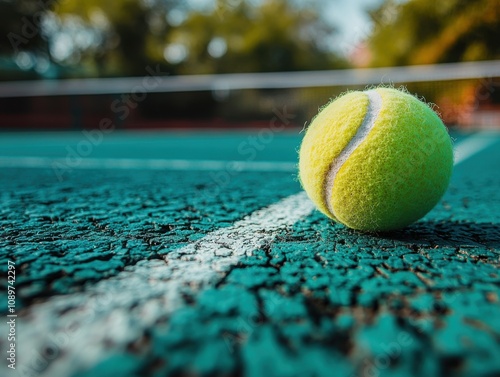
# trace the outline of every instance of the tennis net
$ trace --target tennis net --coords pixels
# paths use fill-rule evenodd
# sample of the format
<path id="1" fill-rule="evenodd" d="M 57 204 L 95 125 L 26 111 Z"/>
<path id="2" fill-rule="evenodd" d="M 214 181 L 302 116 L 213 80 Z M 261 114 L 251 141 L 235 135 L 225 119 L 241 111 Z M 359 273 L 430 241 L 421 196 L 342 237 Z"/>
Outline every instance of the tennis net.
<path id="1" fill-rule="evenodd" d="M 28 81 L 0 83 L 0 125 L 2 129 L 77 129 L 97 127 L 101 118 L 111 118 L 119 128 L 240 128 L 257 127 L 268 120 L 274 111 L 286 109 L 288 113 L 294 114 L 294 119 L 290 126 L 301 127 L 317 113 L 318 109 L 332 98 L 348 90 L 357 90 L 380 85 L 399 87 L 404 86 L 410 92 L 435 104 L 443 119 L 449 126 L 472 128 L 500 128 L 500 61 L 473 62 L 400 67 L 301 72 L 254 73 L 178 76 L 169 76 L 156 67 L 145 67 L 144 77 Z"/>

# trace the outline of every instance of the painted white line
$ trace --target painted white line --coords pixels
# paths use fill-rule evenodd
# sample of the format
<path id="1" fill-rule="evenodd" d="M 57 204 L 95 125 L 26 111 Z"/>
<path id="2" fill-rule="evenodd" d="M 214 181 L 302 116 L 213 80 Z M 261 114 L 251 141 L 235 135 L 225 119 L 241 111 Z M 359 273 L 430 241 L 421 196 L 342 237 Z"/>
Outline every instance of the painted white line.
<path id="1" fill-rule="evenodd" d="M 20 320 L 19 342 L 19 354 L 23 356 L 23 361 L 17 369 L 25 375 L 54 376 L 67 376 L 93 365 L 110 352 L 124 350 L 128 343 L 140 338 L 146 328 L 185 304 L 183 293 L 195 294 L 205 287 L 212 286 L 246 255 L 272 242 L 277 235 L 311 213 L 314 207 L 303 191 L 255 212 L 230 227 L 220 229 L 191 244 L 168 253 L 163 260 L 141 261 L 136 266 L 127 267 L 115 277 L 101 281 L 83 292 L 64 296 L 53 297 L 46 302 L 30 307 Z M 52 348 L 50 358 L 44 355 L 48 346 Z"/>
<path id="2" fill-rule="evenodd" d="M 211 160 L 193 160 L 171 159 L 135 159 L 103 158 L 85 158 L 75 161 L 69 161 L 64 158 L 30 157 L 31 156 L 15 157 L 0 156 L 0 168 L 4 167 L 9 168 L 44 168 L 48 169 L 53 168 L 67 168 L 68 170 L 77 169 L 108 169 L 127 170 L 131 169 L 152 170 L 169 170 L 184 171 L 188 170 L 199 171 L 217 171 L 221 170 L 234 171 L 250 171 L 273 172 L 281 171 L 288 172 L 296 171 L 297 168 L 296 163 L 264 161 L 233 161 Z"/>
<path id="3" fill-rule="evenodd" d="M 454 162 L 455 166 L 461 163 L 479 153 L 495 143 L 500 141 L 500 139 L 497 133 L 490 133 L 485 132 L 479 133 L 469 137 L 460 143 L 455 146 L 454 151 Z"/>

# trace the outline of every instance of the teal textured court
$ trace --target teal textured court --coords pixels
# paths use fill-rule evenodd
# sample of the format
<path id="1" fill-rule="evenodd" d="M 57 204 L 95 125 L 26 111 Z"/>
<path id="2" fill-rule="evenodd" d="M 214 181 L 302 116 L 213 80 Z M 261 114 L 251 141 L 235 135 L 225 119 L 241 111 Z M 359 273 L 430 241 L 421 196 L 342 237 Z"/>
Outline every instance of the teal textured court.
<path id="1" fill-rule="evenodd" d="M 335 224 L 312 208 L 297 182 L 297 151 L 302 136 L 297 132 L 262 131 L 220 132 L 118 132 L 102 135 L 84 133 L 2 134 L 0 141 L 0 267 L 5 271 L 8 260 L 15 260 L 19 340 L 17 376 L 284 376 L 362 377 L 367 376 L 498 376 L 500 370 L 500 133 L 453 134 L 457 161 L 450 188 L 439 204 L 424 219 L 401 231 L 376 235 L 359 233 Z M 7 312 L 6 299 L 1 302 L 2 313 Z"/>

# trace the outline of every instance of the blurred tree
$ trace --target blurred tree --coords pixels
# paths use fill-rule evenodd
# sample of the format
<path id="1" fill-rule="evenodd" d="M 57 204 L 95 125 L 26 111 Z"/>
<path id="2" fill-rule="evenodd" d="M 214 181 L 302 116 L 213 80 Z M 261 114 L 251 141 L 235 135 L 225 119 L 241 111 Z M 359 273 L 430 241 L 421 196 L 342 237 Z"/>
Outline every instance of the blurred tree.
<path id="1" fill-rule="evenodd" d="M 248 0 L 216 0 L 189 9 L 189 2 L 178 0 L 28 0 L 22 1 L 0 0 L 0 28 L 9 37 L 4 39 L 0 45 L 0 72 L 7 64 L 2 64 L 2 56 L 16 68 L 29 69 L 36 65 L 48 72 L 44 77 L 75 77 L 132 76 L 143 75 L 147 65 L 160 64 L 163 70 L 173 74 L 225 73 L 231 72 L 284 71 L 323 69 L 346 67 L 346 62 L 338 57 L 324 41 L 329 40 L 335 29 L 325 22 L 310 3 L 302 0 L 293 1 L 281 0 L 254 1 Z"/>
<path id="2" fill-rule="evenodd" d="M 272 71 L 286 71 L 328 69 L 346 66 L 346 63 L 336 56 L 331 50 L 327 50 L 321 42 L 335 31 L 331 26 L 323 22 L 315 10 L 309 4 L 301 8 L 299 4 L 291 5 L 287 0 L 268 0 L 257 5 L 244 1 L 218 1 L 215 8 L 208 12 L 194 12 L 188 15 L 187 19 L 173 30 L 168 39 L 168 44 L 165 50 L 165 58 L 172 63 L 178 65 L 180 72 L 185 73 L 267 72 Z"/>
<path id="3" fill-rule="evenodd" d="M 43 15 L 47 10 L 49 5 L 41 1 L 32 0 L 18 1 L 0 0 L 0 33 L 2 36 L 0 39 L 0 79 L 15 79 L 34 78 L 49 71 L 50 65 L 47 42 L 43 37 L 41 24 Z"/>
<path id="4" fill-rule="evenodd" d="M 166 64 L 161 54 L 156 53 L 163 49 L 165 35 L 169 33 L 169 26 L 165 19 L 169 11 L 178 4 L 181 0 L 123 0 L 119 1 L 105 0 L 88 0 L 84 2 L 76 0 L 67 0 L 55 6 L 52 21 L 53 29 L 51 33 L 51 47 L 54 58 L 69 64 L 75 64 L 79 62 L 85 72 L 76 72 L 77 75 L 107 76 L 136 75 L 143 75 L 148 64 L 159 62 Z"/>
<path id="5" fill-rule="evenodd" d="M 439 2 L 432 0 L 410 0 L 402 2 L 398 0 L 386 0 L 380 7 L 370 13 L 374 23 L 373 32 L 367 40 L 372 66 L 395 66 L 500 59 L 500 0 L 450 0 Z M 463 80 L 459 83 L 414 83 L 407 86 L 409 90 L 423 96 L 429 101 L 437 104 L 443 120 L 448 124 L 465 124 L 472 113 L 484 106 L 494 106 L 495 83 L 491 80 Z"/>
<path id="6" fill-rule="evenodd" d="M 448 0 L 440 3 L 433 0 L 411 0 L 404 2 L 396 0 L 387 0 L 378 8 L 370 13 L 374 24 L 374 30 L 368 40 L 372 66 L 389 66 L 439 63 L 477 60 L 500 59 L 500 0 Z"/>

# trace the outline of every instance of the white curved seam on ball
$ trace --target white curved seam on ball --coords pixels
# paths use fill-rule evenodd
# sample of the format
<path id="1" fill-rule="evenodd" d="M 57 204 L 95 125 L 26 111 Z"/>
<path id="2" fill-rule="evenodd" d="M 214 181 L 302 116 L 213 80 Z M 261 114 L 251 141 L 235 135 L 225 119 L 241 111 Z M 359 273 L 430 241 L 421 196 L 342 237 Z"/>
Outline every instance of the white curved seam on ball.
<path id="1" fill-rule="evenodd" d="M 324 189 L 324 200 L 328 207 L 329 211 L 334 218 L 338 219 L 330 199 L 336 177 L 339 171 L 343 165 L 352 154 L 365 139 L 371 131 L 380 112 L 382 105 L 382 98 L 376 90 L 370 90 L 364 93 L 368 96 L 368 104 L 367 111 L 363 120 L 356 133 L 347 145 L 333 161 L 328 172 Z"/>

